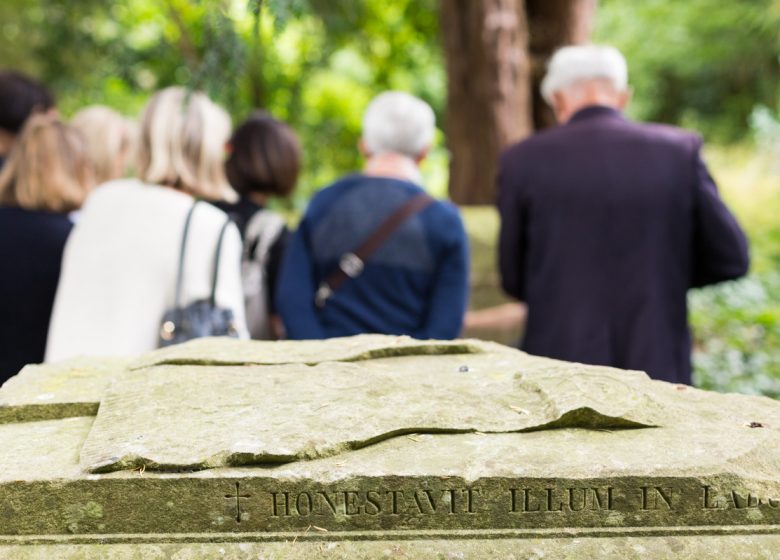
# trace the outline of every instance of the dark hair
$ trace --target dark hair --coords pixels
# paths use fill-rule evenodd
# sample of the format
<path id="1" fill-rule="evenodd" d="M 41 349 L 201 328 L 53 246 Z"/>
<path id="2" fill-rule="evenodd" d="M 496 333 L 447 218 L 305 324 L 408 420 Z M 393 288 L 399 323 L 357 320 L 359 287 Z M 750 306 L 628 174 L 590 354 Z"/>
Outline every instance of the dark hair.
<path id="1" fill-rule="evenodd" d="M 4 129 L 15 134 L 19 133 L 28 117 L 35 112 L 46 112 L 55 106 L 55 99 L 51 92 L 41 83 L 23 74 L 13 71 L 0 71 L 0 128 Z"/>
<path id="2" fill-rule="evenodd" d="M 289 126 L 264 112 L 256 111 L 235 130 L 230 141 L 230 154 L 226 164 L 226 175 L 232 187 L 242 196 L 254 192 L 287 197 L 295 186 L 301 166 L 301 148 L 297 137 Z"/>

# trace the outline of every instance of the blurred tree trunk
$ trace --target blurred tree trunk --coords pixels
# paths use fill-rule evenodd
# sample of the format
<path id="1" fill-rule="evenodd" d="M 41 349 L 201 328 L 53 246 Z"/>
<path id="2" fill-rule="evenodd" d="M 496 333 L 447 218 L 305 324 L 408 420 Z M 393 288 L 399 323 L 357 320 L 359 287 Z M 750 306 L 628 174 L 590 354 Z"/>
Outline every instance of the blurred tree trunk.
<path id="1" fill-rule="evenodd" d="M 264 57 L 264 48 L 262 42 L 262 14 L 263 0 L 252 0 L 250 7 L 253 17 L 253 27 L 249 69 L 248 70 L 250 86 L 250 95 L 252 106 L 256 109 L 265 108 L 265 84 L 263 75 Z"/>
<path id="2" fill-rule="evenodd" d="M 450 174 L 450 196 L 457 204 L 494 204 L 497 161 L 500 151 L 509 144 L 525 137 L 534 130 L 555 123 L 552 114 L 537 92 L 547 61 L 554 50 L 563 45 L 587 42 L 591 33 L 597 0 L 441 0 L 441 25 L 448 78 L 448 92 L 445 125 L 448 147 L 451 153 Z"/>
<path id="3" fill-rule="evenodd" d="M 526 136 L 532 129 L 529 89 L 530 67 L 528 56 L 528 35 L 523 0 L 441 0 L 441 17 L 448 78 L 448 92 L 445 128 L 451 156 L 450 171 L 450 196 L 457 204 L 493 204 L 495 197 L 495 179 L 498 154 L 503 147 Z"/>
<path id="4" fill-rule="evenodd" d="M 555 124 L 555 118 L 550 108 L 542 98 L 539 89 L 541 81 L 545 74 L 547 62 L 555 50 L 563 45 L 582 44 L 589 41 L 593 26 L 597 0 L 526 0 L 527 12 L 530 30 L 530 51 L 532 75 L 531 80 L 534 129 L 541 129 Z"/>

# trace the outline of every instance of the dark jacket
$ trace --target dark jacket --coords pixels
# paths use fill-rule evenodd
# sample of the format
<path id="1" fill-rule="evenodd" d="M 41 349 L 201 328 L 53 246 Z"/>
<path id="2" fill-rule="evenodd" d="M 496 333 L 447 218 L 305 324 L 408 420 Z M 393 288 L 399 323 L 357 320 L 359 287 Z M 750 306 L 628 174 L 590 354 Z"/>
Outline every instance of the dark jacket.
<path id="1" fill-rule="evenodd" d="M 573 361 L 643 370 L 655 378 L 682 383 L 691 383 L 691 343 L 687 323 L 686 293 L 689 288 L 740 277 L 748 272 L 748 245 L 742 230 L 720 198 L 700 155 L 700 137 L 670 126 L 636 124 L 607 107 L 589 107 L 575 114 L 567 124 L 543 132 L 506 150 L 501 157 L 498 204 L 502 220 L 499 255 L 503 289 L 509 294 L 529 304 L 529 315 L 523 348 L 530 353 Z"/>
<path id="2" fill-rule="evenodd" d="M 67 215 L 25 210 L 20 208 L 2 207 L 0 211 L 0 261 L 4 264 L 0 273 L 0 384 L 26 364 L 42 362 L 44 354 L 51 311 L 59 277 L 63 248 L 73 225 Z"/>
<path id="3" fill-rule="evenodd" d="M 468 242 L 458 210 L 453 204 L 438 201 L 404 221 L 367 260 L 362 274 L 345 282 L 320 310 L 314 305 L 314 297 L 319 284 L 334 272 L 341 256 L 356 249 L 371 236 L 383 221 L 410 198 L 424 192 L 418 185 L 397 179 L 355 175 L 343 179 L 321 191 L 312 199 L 284 257 L 276 304 L 291 339 L 316 339 L 365 333 L 404 334 L 423 339 L 430 338 L 448 339 L 459 335 L 468 298 Z"/>

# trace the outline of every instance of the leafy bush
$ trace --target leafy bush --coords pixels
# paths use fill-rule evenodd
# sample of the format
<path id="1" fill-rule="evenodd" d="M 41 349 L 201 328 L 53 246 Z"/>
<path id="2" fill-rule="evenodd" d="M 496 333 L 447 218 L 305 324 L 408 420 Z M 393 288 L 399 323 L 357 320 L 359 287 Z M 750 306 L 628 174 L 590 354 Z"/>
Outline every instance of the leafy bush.
<path id="1" fill-rule="evenodd" d="M 694 358 L 694 380 L 697 386 L 713 390 L 761 394 L 780 398 L 780 219 L 780 180 L 776 160 L 777 154 L 773 147 L 777 137 L 773 132 L 777 127 L 768 115 L 754 117 L 754 132 L 760 150 L 739 148 L 709 150 L 708 154 L 713 175 L 718 179 L 724 197 L 737 215 L 749 238 L 751 246 L 751 274 L 748 278 L 693 291 L 689 296 L 691 323 L 695 341 Z"/>
<path id="2" fill-rule="evenodd" d="M 780 398 L 780 273 L 766 273 L 752 276 L 745 279 L 695 291 L 690 296 L 692 324 L 696 342 L 694 354 L 695 384 L 703 388 L 721 391 L 761 394 Z"/>

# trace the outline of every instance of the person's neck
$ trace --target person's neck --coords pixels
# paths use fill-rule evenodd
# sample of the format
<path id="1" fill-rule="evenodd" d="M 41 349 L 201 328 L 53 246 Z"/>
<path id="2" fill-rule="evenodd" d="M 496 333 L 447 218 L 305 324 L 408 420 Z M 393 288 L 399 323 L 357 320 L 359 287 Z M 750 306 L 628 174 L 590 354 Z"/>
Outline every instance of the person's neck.
<path id="1" fill-rule="evenodd" d="M 422 184 L 422 179 L 417 162 L 412 158 L 401 154 L 388 152 L 371 156 L 367 161 L 364 167 L 363 173 L 368 176 L 387 177 L 404 180 L 419 184 Z"/>
<path id="2" fill-rule="evenodd" d="M 5 130 L 0 128 L 0 158 L 5 159 L 8 155 L 14 143 L 15 135 Z"/>
<path id="3" fill-rule="evenodd" d="M 561 123 L 566 123 L 570 121 L 573 116 L 582 111 L 587 109 L 600 107 L 612 109 L 619 112 L 621 109 L 617 104 L 605 99 L 603 100 L 595 100 L 575 105 L 570 107 L 562 114 L 558 114 L 558 121 Z"/>
<path id="4" fill-rule="evenodd" d="M 627 90 L 619 90 L 611 83 L 603 79 L 592 79 L 580 82 L 554 93 L 553 98 L 554 109 L 558 123 L 567 123 L 573 115 L 584 109 L 595 106 L 606 107 L 619 111 L 624 110 L 631 93 Z"/>
<path id="5" fill-rule="evenodd" d="M 246 195 L 246 196 L 250 201 L 258 206 L 265 207 L 268 201 L 268 197 L 265 193 L 251 192 Z"/>

